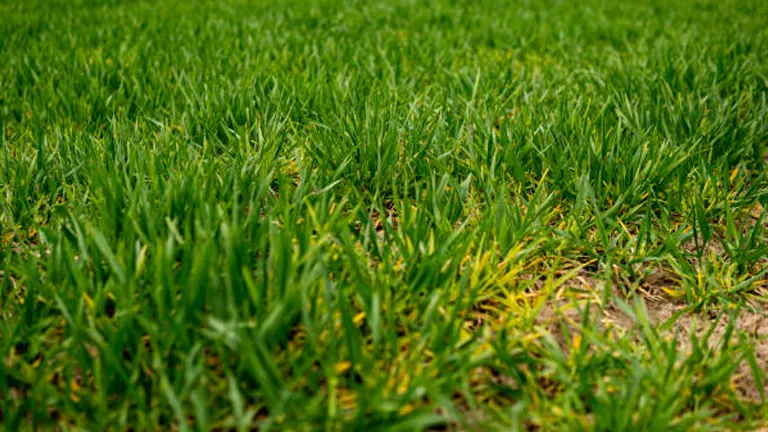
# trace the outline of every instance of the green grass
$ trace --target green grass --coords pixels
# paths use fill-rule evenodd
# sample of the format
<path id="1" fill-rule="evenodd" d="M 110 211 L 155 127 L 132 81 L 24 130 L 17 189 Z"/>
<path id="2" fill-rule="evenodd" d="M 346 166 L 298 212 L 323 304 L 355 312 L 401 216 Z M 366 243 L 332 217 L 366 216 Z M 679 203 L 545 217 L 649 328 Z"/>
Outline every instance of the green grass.
<path id="1" fill-rule="evenodd" d="M 756 427 L 767 422 L 765 334 L 738 325 L 738 313 L 764 314 L 768 292 L 768 2 L 760 0 L 520 1 L 228 1 L 1 1 L 0 9 L 0 415 L 6 429 L 115 430 L 424 430 L 727 430 Z M 657 318 L 661 306 L 676 308 L 671 318 Z"/>

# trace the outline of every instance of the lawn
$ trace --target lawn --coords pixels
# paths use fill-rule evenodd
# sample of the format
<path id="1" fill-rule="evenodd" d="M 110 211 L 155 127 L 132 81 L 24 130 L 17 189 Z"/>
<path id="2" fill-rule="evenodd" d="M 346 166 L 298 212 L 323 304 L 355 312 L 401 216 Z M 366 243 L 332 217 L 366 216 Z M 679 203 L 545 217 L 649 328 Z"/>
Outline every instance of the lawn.
<path id="1" fill-rule="evenodd" d="M 0 0 L 0 418 L 6 430 L 340 430 L 541 430 L 674 431 L 755 429 L 768 426 L 768 6 L 765 0 L 608 1 L 290 0 Z"/>

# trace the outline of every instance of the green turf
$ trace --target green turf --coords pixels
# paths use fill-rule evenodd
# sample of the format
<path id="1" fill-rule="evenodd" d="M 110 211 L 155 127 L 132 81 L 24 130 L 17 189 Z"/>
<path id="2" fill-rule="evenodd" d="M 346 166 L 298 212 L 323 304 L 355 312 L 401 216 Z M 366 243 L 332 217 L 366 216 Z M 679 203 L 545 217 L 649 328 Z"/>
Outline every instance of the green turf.
<path id="1" fill-rule="evenodd" d="M 747 308 L 765 310 L 768 240 L 768 2 L 762 0 L 388 1 L 191 1 L 1 0 L 0 9 L 0 413 L 5 429 L 116 430 L 417 430 L 435 428 L 470 430 L 721 430 L 756 427 L 768 418 L 759 334 L 729 323 L 721 333 L 707 316 L 734 316 Z M 650 301 L 672 304 L 682 313 L 702 318 L 696 332 L 674 320 L 655 320 Z M 744 396 L 745 380 L 759 396 Z"/>

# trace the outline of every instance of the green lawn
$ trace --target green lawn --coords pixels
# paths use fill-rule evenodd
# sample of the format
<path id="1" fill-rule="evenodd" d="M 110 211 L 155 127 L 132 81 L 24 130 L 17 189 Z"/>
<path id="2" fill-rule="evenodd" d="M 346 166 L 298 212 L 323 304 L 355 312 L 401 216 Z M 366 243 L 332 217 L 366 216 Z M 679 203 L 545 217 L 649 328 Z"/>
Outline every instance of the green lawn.
<path id="1" fill-rule="evenodd" d="M 640 0 L 636 1 L 262 0 L 0 0 L 0 417 L 7 430 L 536 430 L 675 431 L 753 429 L 768 422 L 768 0 Z"/>

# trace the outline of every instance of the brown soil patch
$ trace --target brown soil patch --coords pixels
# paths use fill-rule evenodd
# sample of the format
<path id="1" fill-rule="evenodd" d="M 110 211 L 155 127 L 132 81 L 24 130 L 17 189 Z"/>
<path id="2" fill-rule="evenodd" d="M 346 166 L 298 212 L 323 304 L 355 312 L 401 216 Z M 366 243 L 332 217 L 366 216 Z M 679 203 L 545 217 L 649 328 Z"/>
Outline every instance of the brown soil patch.
<path id="1" fill-rule="evenodd" d="M 537 323 L 546 329 L 553 337 L 564 351 L 569 347 L 563 330 L 567 329 L 569 336 L 579 333 L 582 326 L 584 309 L 588 309 L 589 320 L 597 320 L 599 330 L 613 332 L 617 336 L 625 335 L 633 329 L 636 323 L 613 303 L 601 308 L 599 304 L 583 299 L 574 298 L 552 300 L 543 306 L 537 318 Z M 719 311 L 701 313 L 685 312 L 685 306 L 666 299 L 651 299 L 644 301 L 652 325 L 660 327 L 662 332 L 671 335 L 677 335 L 680 353 L 687 353 L 692 347 L 691 336 L 702 336 L 714 326 L 711 336 L 707 342 L 710 348 L 716 349 L 721 346 L 730 317 L 727 313 Z M 745 399 L 759 404 L 762 391 L 768 396 L 768 379 L 765 375 L 768 371 L 768 309 L 763 305 L 753 305 L 751 309 L 743 310 L 736 319 L 736 329 L 746 334 L 752 342 L 758 367 L 763 371 L 763 379 L 762 390 L 758 385 L 752 370 L 746 360 L 741 362 L 733 378 L 734 389 Z M 737 343 L 739 338 L 734 334 L 730 342 Z"/>
<path id="2" fill-rule="evenodd" d="M 697 336 L 701 336 L 714 327 L 711 338 L 707 341 L 710 347 L 715 348 L 722 344 L 730 318 L 725 312 L 718 312 L 704 313 L 683 313 L 674 320 L 666 331 L 677 335 L 680 343 L 680 351 L 685 352 L 691 348 L 690 339 L 694 328 Z M 759 367 L 765 374 L 768 369 L 768 309 L 763 305 L 756 305 L 750 310 L 744 310 L 738 316 L 735 323 L 737 329 L 747 334 L 753 342 L 754 353 Z M 758 386 L 753 373 L 747 362 L 743 360 L 735 374 L 733 383 L 738 392 L 746 399 L 756 402 L 760 401 L 761 390 Z M 653 324 L 663 325 L 677 314 L 683 312 L 683 307 L 675 304 L 659 302 L 647 302 L 646 306 Z M 764 375 L 763 380 L 762 391 L 768 396 L 768 380 Z"/>
<path id="3" fill-rule="evenodd" d="M 612 304 L 601 309 L 599 304 L 583 300 L 569 301 L 561 298 L 544 305 L 537 316 L 537 324 L 543 326 L 565 352 L 569 348 L 563 330 L 563 326 L 567 326 L 568 334 L 573 335 L 578 333 L 583 323 L 583 316 L 586 308 L 590 321 L 597 320 L 597 324 L 600 329 L 613 332 L 617 336 L 621 336 L 633 326 L 633 320 Z"/>

